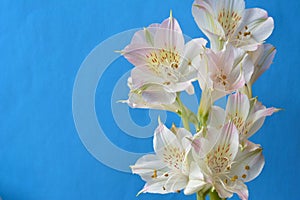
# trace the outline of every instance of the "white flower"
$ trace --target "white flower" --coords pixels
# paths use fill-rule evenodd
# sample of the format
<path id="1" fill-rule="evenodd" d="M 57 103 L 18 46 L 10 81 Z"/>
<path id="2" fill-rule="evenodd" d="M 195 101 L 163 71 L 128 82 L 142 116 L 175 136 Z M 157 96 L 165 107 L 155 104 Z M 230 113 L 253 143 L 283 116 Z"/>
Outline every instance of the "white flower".
<path id="1" fill-rule="evenodd" d="M 136 93 L 143 100 L 135 101 L 137 98 L 129 98 L 128 103 L 137 107 L 146 107 L 143 105 L 162 104 L 173 104 L 175 101 L 177 92 L 186 91 L 190 94 L 194 94 L 194 89 L 192 83 L 197 77 L 196 68 L 191 63 L 192 59 L 196 56 L 202 53 L 207 42 L 203 39 L 195 39 L 185 44 L 183 35 L 180 27 L 176 19 L 171 16 L 160 24 L 153 24 L 143 30 L 136 32 L 131 42 L 122 52 L 125 58 L 135 66 L 131 73 L 131 94 Z"/>
<path id="2" fill-rule="evenodd" d="M 195 0 L 192 10 L 193 15 L 196 22 L 199 27 L 207 36 L 210 40 L 213 49 L 222 49 L 223 43 L 228 41 L 234 45 L 248 51 L 252 51 L 256 49 L 258 45 L 263 43 L 272 33 L 274 26 L 274 22 L 272 18 L 268 16 L 267 12 L 265 10 L 257 8 L 245 9 L 245 4 L 244 0 Z"/>
<path id="3" fill-rule="evenodd" d="M 247 139 L 257 132 L 263 124 L 265 120 L 266 116 L 271 116 L 275 112 L 279 111 L 279 109 L 273 107 L 267 108 L 260 102 L 255 98 L 249 100 L 247 95 L 237 92 L 237 93 L 230 95 L 228 98 L 226 109 L 226 115 L 227 121 L 229 120 L 233 121 L 235 125 L 239 131 L 240 135 L 240 140 L 242 141 Z"/>
<path id="4" fill-rule="evenodd" d="M 227 123 L 232 120 L 240 135 L 239 137 L 242 145 L 245 141 L 259 130 L 263 124 L 266 117 L 271 115 L 275 112 L 279 111 L 279 109 L 273 107 L 267 108 L 260 102 L 255 98 L 249 100 L 247 96 L 241 92 L 237 92 L 237 93 L 229 95 L 227 100 L 226 111 L 221 108 L 214 106 L 213 119 L 211 119 L 209 123 L 217 123 L 219 127 L 220 124 Z"/>
<path id="5" fill-rule="evenodd" d="M 140 175 L 141 177 L 146 183 L 143 189 L 138 193 L 143 193 L 147 192 L 152 193 L 158 193 L 163 194 L 167 193 L 178 192 L 183 189 L 184 189 L 188 181 L 189 168 L 189 164 L 188 153 L 191 147 L 190 142 L 187 138 L 191 138 L 192 136 L 190 132 L 182 128 L 174 129 L 174 133 L 166 127 L 160 122 L 159 125 L 155 131 L 153 143 L 154 143 L 154 147 L 155 155 L 149 154 L 144 156 L 137 161 L 135 165 L 131 167 L 133 173 Z"/>
<path id="6" fill-rule="evenodd" d="M 200 86 L 203 91 L 206 87 L 212 89 L 212 93 L 211 93 L 213 101 L 221 97 L 231 93 L 236 90 L 242 88 L 250 79 L 252 75 L 254 68 L 253 64 L 249 56 L 241 49 L 236 48 L 227 43 L 222 51 L 214 51 L 209 49 L 205 51 L 205 54 L 200 59 L 200 55 L 193 60 L 193 65 L 198 66 L 198 72 Z"/>
<path id="7" fill-rule="evenodd" d="M 200 191 L 207 190 L 211 188 L 215 189 L 221 198 L 230 198 L 236 192 L 242 200 L 248 200 L 248 191 L 247 186 L 243 183 L 250 181 L 259 175 L 264 165 L 264 159 L 262 154 L 262 150 L 259 146 L 249 142 L 244 150 L 239 149 L 239 133 L 233 123 L 231 122 L 224 125 L 220 133 L 215 129 L 211 129 L 209 132 L 199 133 L 193 142 L 193 155 L 195 161 L 191 163 L 190 170 L 189 181 L 185 190 L 185 194 L 191 194 Z"/>
<path id="8" fill-rule="evenodd" d="M 147 109 L 152 108 L 150 109 L 166 110 L 177 113 L 178 111 L 182 109 L 176 100 L 174 102 L 170 104 L 169 99 L 173 97 L 174 93 L 166 93 L 161 86 L 157 85 L 153 85 L 149 86 L 146 90 L 141 89 L 143 88 L 133 90 L 132 87 L 132 79 L 130 76 L 128 79 L 128 86 L 130 89 L 129 98 L 126 100 L 122 100 L 118 102 L 125 103 L 127 103 L 130 107 L 135 108 L 145 108 Z M 149 103 L 147 99 L 150 95 L 152 99 Z"/>

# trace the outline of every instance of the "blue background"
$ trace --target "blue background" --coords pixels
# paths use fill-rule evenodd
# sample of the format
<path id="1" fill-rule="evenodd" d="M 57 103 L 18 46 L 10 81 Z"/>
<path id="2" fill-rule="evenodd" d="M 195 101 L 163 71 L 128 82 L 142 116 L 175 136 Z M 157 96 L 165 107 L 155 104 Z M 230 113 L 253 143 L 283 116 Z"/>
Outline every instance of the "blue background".
<path id="1" fill-rule="evenodd" d="M 115 34 L 129 29 L 143 27 L 155 22 L 160 22 L 168 16 L 170 9 L 181 24 L 184 33 L 192 37 L 202 36 L 193 20 L 191 12 L 192 0 L 164 1 L 158 0 L 146 1 L 134 0 L 128 1 L 120 0 L 110 1 L 106 0 L 98 1 L 61 1 L 57 0 L 49 1 L 2 1 L 0 5 L 0 118 L 0 194 L 4 200 L 47 200 L 70 199 L 74 200 L 117 199 L 136 200 L 151 199 L 183 199 L 183 195 L 155 195 L 145 194 L 135 197 L 136 193 L 144 185 L 138 176 L 116 171 L 102 164 L 90 155 L 81 142 L 75 128 L 72 115 L 72 90 L 76 74 L 82 62 L 92 49 L 102 41 Z M 263 145 L 266 164 L 262 174 L 255 180 L 249 184 L 250 199 L 260 200 L 271 199 L 298 199 L 300 162 L 299 121 L 300 106 L 299 101 L 300 50 L 299 45 L 299 14 L 300 4 L 298 0 L 285 1 L 279 0 L 267 1 L 247 0 L 247 7 L 263 7 L 275 20 L 275 29 L 268 41 L 276 46 L 278 52 L 271 69 L 260 78 L 254 87 L 254 92 L 265 105 L 284 108 L 284 110 L 267 119 L 265 125 L 252 140 Z M 112 86 L 131 66 L 126 62 L 121 62 L 125 65 L 114 66 L 108 69 L 100 83 L 96 96 L 102 99 L 97 104 L 97 110 L 108 117 L 100 122 L 105 130 L 111 133 L 108 137 L 117 145 L 127 150 L 139 152 L 152 151 L 152 138 L 143 140 L 124 135 L 115 124 L 110 113 L 110 101 Z M 130 111 L 139 124 L 147 123 L 146 111 Z M 193 195 L 185 199 L 196 199 Z"/>

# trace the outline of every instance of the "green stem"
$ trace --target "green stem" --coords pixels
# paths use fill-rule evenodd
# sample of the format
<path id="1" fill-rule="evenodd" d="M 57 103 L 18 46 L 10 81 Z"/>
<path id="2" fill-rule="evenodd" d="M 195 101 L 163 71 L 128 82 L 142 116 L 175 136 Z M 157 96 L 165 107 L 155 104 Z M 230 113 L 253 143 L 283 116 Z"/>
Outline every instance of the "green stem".
<path id="1" fill-rule="evenodd" d="M 197 200 L 205 200 L 206 195 L 202 193 L 198 192 L 197 195 Z"/>
<path id="2" fill-rule="evenodd" d="M 199 121 L 201 125 L 205 127 L 208 119 L 209 114 L 212 104 L 211 94 L 209 89 L 205 89 L 202 91 L 200 103 L 198 110 L 198 112 L 197 116 Z"/>
<path id="3" fill-rule="evenodd" d="M 219 197 L 217 192 L 216 191 L 212 191 L 209 193 L 210 199 L 211 200 L 227 200 Z"/>
<path id="4" fill-rule="evenodd" d="M 183 104 L 180 98 L 180 93 L 177 93 L 177 97 L 176 99 L 180 107 L 181 111 L 181 116 L 183 123 L 185 129 L 189 131 L 190 131 L 190 127 L 188 117 L 188 115 L 184 105 Z"/>

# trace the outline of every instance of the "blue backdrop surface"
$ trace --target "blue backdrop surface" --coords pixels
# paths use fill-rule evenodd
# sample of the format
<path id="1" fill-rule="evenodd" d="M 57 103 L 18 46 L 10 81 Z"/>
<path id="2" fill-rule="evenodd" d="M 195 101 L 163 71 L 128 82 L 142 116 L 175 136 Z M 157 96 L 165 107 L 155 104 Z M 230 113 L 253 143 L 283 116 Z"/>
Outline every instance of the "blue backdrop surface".
<path id="1" fill-rule="evenodd" d="M 0 196 L 5 200 L 49 200 L 70 199 L 74 200 L 117 199 L 131 200 L 170 199 L 183 199 L 183 194 L 159 195 L 143 194 L 137 197 L 135 196 L 144 184 L 138 176 L 112 169 L 99 162 L 86 150 L 79 137 L 73 121 L 72 108 L 72 91 L 76 75 L 83 61 L 96 45 L 113 35 L 130 29 L 144 27 L 155 22 L 160 22 L 167 18 L 171 9 L 181 25 L 184 33 L 191 37 L 203 36 L 194 21 L 191 12 L 192 0 L 163 1 L 159 0 L 146 1 L 134 0 L 129 1 L 117 0 L 86 1 L 76 0 L 70 1 L 50 0 L 38 1 L 22 0 L 18 1 L 2 0 L 0 4 L 0 125 Z M 256 142 L 262 144 L 266 161 L 265 167 L 261 175 L 248 185 L 250 190 L 250 199 L 258 200 L 273 199 L 298 199 L 300 159 L 299 115 L 300 111 L 299 87 L 300 63 L 299 14 L 300 4 L 298 0 L 283 1 L 279 0 L 267 1 L 250 0 L 246 1 L 247 7 L 263 7 L 275 19 L 275 29 L 268 41 L 277 47 L 277 54 L 273 65 L 257 82 L 254 87 L 254 92 L 265 105 L 284 108 L 284 110 L 267 119 L 264 126 L 252 139 Z M 135 152 L 152 152 L 152 138 L 140 139 L 124 134 L 116 124 L 111 113 L 111 98 L 114 85 L 132 66 L 120 58 L 105 71 L 98 85 L 96 96 L 96 109 L 100 123 L 107 137 L 116 145 L 125 150 Z M 146 110 L 130 110 L 133 120 L 142 127 L 150 121 Z M 173 120 L 178 123 L 177 117 L 169 114 L 166 122 L 169 126 Z M 195 199 L 195 196 L 189 196 L 185 199 Z"/>

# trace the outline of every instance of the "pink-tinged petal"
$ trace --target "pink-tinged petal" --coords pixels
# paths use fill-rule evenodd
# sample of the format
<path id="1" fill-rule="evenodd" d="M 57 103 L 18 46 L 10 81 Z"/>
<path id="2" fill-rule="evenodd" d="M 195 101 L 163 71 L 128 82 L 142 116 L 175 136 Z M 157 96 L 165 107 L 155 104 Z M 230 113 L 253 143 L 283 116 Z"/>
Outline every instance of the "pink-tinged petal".
<path id="1" fill-rule="evenodd" d="M 221 52 L 217 53 L 218 57 L 218 62 L 216 62 L 217 66 L 222 66 L 222 68 L 218 68 L 223 70 L 225 74 L 229 74 L 231 71 L 234 65 L 234 62 L 236 58 L 236 51 L 238 51 L 239 50 L 235 48 L 229 44 L 224 47 L 224 48 Z"/>
<path id="2" fill-rule="evenodd" d="M 219 197 L 227 199 L 225 198 L 231 198 L 233 196 L 233 192 L 231 192 L 225 189 L 224 183 L 220 182 L 216 182 L 214 185 L 215 188 L 219 196 Z"/>
<path id="3" fill-rule="evenodd" d="M 249 133 L 248 131 L 247 137 L 249 137 L 251 136 L 259 130 L 263 124 L 265 119 L 265 117 L 270 116 L 274 113 L 279 111 L 279 109 L 273 107 L 269 108 L 264 107 L 266 106 L 262 106 L 261 105 L 262 109 L 258 110 L 250 115 L 248 119 L 246 120 L 251 124 L 250 126 Z"/>
<path id="4" fill-rule="evenodd" d="M 226 109 L 226 114 L 227 118 L 234 120 L 236 118 L 241 118 L 235 120 L 242 122 L 240 123 L 244 123 L 246 120 L 247 119 L 250 107 L 250 103 L 248 98 L 247 95 L 237 92 L 237 93 L 230 95 L 228 98 Z"/>
<path id="5" fill-rule="evenodd" d="M 159 84 L 164 85 L 162 84 L 166 81 L 164 79 L 159 76 L 157 76 L 153 70 L 152 70 L 147 66 L 143 65 L 143 66 L 136 67 L 131 71 L 132 85 L 132 89 L 136 89 L 141 87 L 147 84 Z"/>
<path id="6" fill-rule="evenodd" d="M 264 45 L 260 45 L 256 51 L 252 52 L 250 52 L 250 56 L 253 61 L 255 67 L 254 70 L 253 74 L 251 78 L 251 84 L 252 84 L 269 68 L 272 63 L 276 53 L 276 51 L 275 47 L 270 44 L 262 44 Z"/>
<path id="7" fill-rule="evenodd" d="M 156 33 L 154 39 L 154 46 L 159 48 L 166 49 L 172 51 L 176 50 L 181 56 L 183 54 L 184 44 L 184 39 L 180 26 L 177 21 L 174 17 L 170 16 L 169 18 L 163 21 Z"/>
<path id="8" fill-rule="evenodd" d="M 226 117 L 225 113 L 224 109 L 223 109 L 220 107 L 216 106 L 212 106 L 211 111 L 210 111 L 208 120 L 207 124 L 212 127 L 214 127 L 217 129 L 223 128 L 222 127 L 225 121 L 225 115 Z"/>
<path id="9" fill-rule="evenodd" d="M 166 164 L 162 162 L 160 158 L 156 155 L 149 154 L 140 158 L 135 164 L 136 165 L 131 166 L 132 173 L 140 175 L 143 180 L 145 181 L 149 181 L 155 178 L 162 176 L 168 169 L 166 168 Z M 155 177 L 154 175 L 155 173 Z"/>
<path id="10" fill-rule="evenodd" d="M 190 168 L 190 170 L 189 179 L 184 191 L 184 194 L 189 195 L 197 192 L 207 185 L 207 183 L 205 182 L 203 174 L 199 166 L 194 162 L 192 162 Z"/>
<path id="11" fill-rule="evenodd" d="M 147 89 L 142 92 L 142 97 L 144 100 L 146 102 L 150 104 L 172 104 L 175 102 L 176 98 L 176 93 L 174 93 L 166 92 L 162 87 L 153 85 L 147 86 Z"/>
<path id="12" fill-rule="evenodd" d="M 158 30 L 159 24 L 151 24 L 148 28 L 144 28 L 144 30 L 137 31 L 134 35 L 132 39 L 130 44 L 127 46 L 125 48 L 122 52 L 122 53 L 126 59 L 134 65 L 137 66 L 144 65 L 147 61 L 147 55 L 151 53 L 151 52 L 155 50 L 153 46 L 153 44 L 154 36 L 157 30 Z"/>
<path id="13" fill-rule="evenodd" d="M 204 158 L 215 146 L 221 136 L 220 130 L 217 129 L 213 127 L 206 127 L 208 128 L 204 128 L 199 132 L 195 135 L 191 145 L 192 145 L 194 152 L 193 150 L 193 155 L 195 159 L 196 160 Z"/>
<path id="14" fill-rule="evenodd" d="M 264 157 L 262 154 L 262 148 L 258 145 L 255 144 L 248 141 L 246 141 L 245 148 L 241 151 L 239 151 L 236 157 L 235 161 L 232 166 L 230 174 L 233 176 L 238 176 L 239 180 L 240 180 L 244 182 L 248 182 L 256 178 L 261 172 L 264 166 L 265 162 Z"/>
<path id="15" fill-rule="evenodd" d="M 247 186 L 241 181 L 235 181 L 235 183 L 233 187 L 227 187 L 226 189 L 232 192 L 237 194 L 241 200 L 248 200 L 249 194 Z"/>
<path id="16" fill-rule="evenodd" d="M 146 43 L 147 44 L 136 44 L 132 43 L 134 44 L 130 44 L 127 46 L 125 48 L 122 52 L 123 56 L 131 63 L 136 66 L 139 66 L 147 64 L 148 60 L 147 59 L 147 55 L 151 53 L 152 51 L 156 51 L 155 50 L 153 47 Z"/>
<path id="17" fill-rule="evenodd" d="M 144 29 L 136 32 L 133 37 L 131 41 L 131 44 L 134 44 L 144 46 L 153 46 L 153 42 L 154 36 L 159 27 L 159 24 L 151 24 L 151 25 Z"/>

